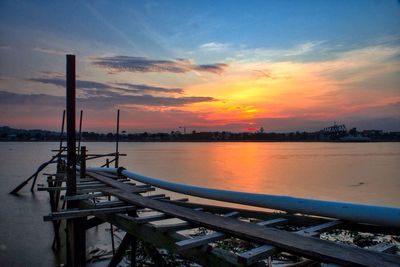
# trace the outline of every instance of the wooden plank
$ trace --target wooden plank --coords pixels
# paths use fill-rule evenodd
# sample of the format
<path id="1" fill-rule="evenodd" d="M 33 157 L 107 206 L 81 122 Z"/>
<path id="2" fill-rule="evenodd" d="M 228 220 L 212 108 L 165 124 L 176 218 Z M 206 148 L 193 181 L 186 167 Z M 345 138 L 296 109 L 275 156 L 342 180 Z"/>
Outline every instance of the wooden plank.
<path id="1" fill-rule="evenodd" d="M 84 194 L 72 196 L 65 196 L 65 200 L 67 201 L 82 200 L 86 200 L 99 197 L 107 196 L 107 194 L 101 192 L 101 193 L 88 194 Z"/>
<path id="2" fill-rule="evenodd" d="M 163 213 L 159 214 L 152 215 L 139 217 L 132 217 L 132 220 L 136 223 L 141 224 L 151 222 L 158 221 L 171 218 L 171 216 L 169 216 Z M 203 209 L 201 208 L 195 208 L 194 210 L 200 211 Z"/>
<path id="3" fill-rule="evenodd" d="M 278 250 L 275 246 L 269 245 L 262 245 L 239 254 L 238 257 L 238 262 L 239 262 L 244 265 L 250 265 L 255 263 L 266 258 L 275 254 L 279 251 Z"/>
<path id="4" fill-rule="evenodd" d="M 196 226 L 190 223 L 186 222 L 178 222 L 180 223 L 161 224 L 157 225 L 153 224 L 151 224 L 152 228 L 156 231 L 159 231 L 163 233 L 168 232 L 174 232 L 188 229 L 193 228 L 197 227 Z"/>
<path id="5" fill-rule="evenodd" d="M 161 201 L 169 200 L 171 198 L 167 196 L 163 197 L 155 197 L 150 199 Z"/>
<path id="6" fill-rule="evenodd" d="M 139 193 L 143 193 L 153 191 L 155 191 L 155 188 L 151 187 L 143 187 L 129 186 L 130 189 L 126 189 L 131 191 L 129 192 L 138 194 Z M 106 187 L 98 188 L 92 188 L 94 189 L 88 188 L 78 189 L 78 193 L 81 194 L 88 193 L 101 192 L 101 189 L 109 188 L 113 188 L 109 186 Z"/>
<path id="7" fill-rule="evenodd" d="M 89 216 L 93 216 L 98 214 L 111 213 L 121 213 L 131 211 L 136 209 L 136 207 L 131 205 L 127 206 L 110 208 L 89 209 L 77 210 L 68 210 L 60 212 L 54 212 L 46 216 L 44 216 L 44 221 L 61 220 L 66 219 L 79 218 Z"/>
<path id="8" fill-rule="evenodd" d="M 302 230 L 296 231 L 296 233 L 301 235 L 308 236 L 315 236 L 320 234 L 320 232 L 325 231 L 327 231 L 336 227 L 340 225 L 344 224 L 344 222 L 340 220 L 335 220 L 329 222 L 312 227 L 307 228 Z"/>
<path id="9" fill-rule="evenodd" d="M 182 202 L 186 202 L 190 200 L 187 198 L 178 198 L 180 199 L 175 199 L 171 201 Z"/>
<path id="10" fill-rule="evenodd" d="M 375 251 L 382 252 L 386 253 L 395 254 L 397 250 L 397 248 L 396 244 L 385 242 L 386 243 L 381 243 L 373 246 L 367 249 L 369 249 Z"/>
<path id="11" fill-rule="evenodd" d="M 223 233 L 219 232 L 215 232 L 210 234 L 202 236 L 198 236 L 193 238 L 180 241 L 176 243 L 177 247 L 181 250 L 197 247 L 210 243 L 222 240 L 226 238 L 227 236 Z M 287 219 L 281 218 L 277 218 L 279 219 L 275 219 L 264 221 L 258 222 L 257 225 L 266 226 L 270 226 L 280 224 L 284 222 L 287 222 Z M 237 212 L 235 212 L 239 214 L 241 213 Z"/>
<path id="12" fill-rule="evenodd" d="M 338 244 L 317 239 L 307 237 L 277 229 L 264 227 L 241 221 L 192 210 L 164 202 L 156 201 L 115 189 L 104 189 L 103 191 L 111 194 L 127 202 L 143 207 L 147 207 L 181 219 L 190 222 L 207 227 L 214 230 L 225 232 L 234 236 L 257 242 L 268 243 L 289 252 L 325 262 L 331 262 L 346 265 L 359 265 L 374 266 L 383 264 L 386 266 L 399 266 L 400 257 L 392 255 L 370 251 L 342 244 Z M 110 185 L 114 186 L 111 182 Z"/>
<path id="13" fill-rule="evenodd" d="M 97 173 L 89 172 L 87 172 L 87 175 L 95 179 L 113 187 L 113 188 L 117 188 L 127 192 L 129 191 L 132 192 L 132 190 L 137 190 L 142 189 L 140 190 L 146 189 L 149 191 L 154 191 L 154 189 L 152 190 L 150 190 L 151 186 L 147 185 L 142 185 L 144 186 L 125 184 L 106 177 Z"/>
<path id="14" fill-rule="evenodd" d="M 105 208 L 114 207 L 129 206 L 133 206 L 123 201 L 115 200 L 117 201 L 111 201 L 97 202 L 94 206 L 93 204 L 93 208 Z"/>
<path id="15" fill-rule="evenodd" d="M 252 264 L 256 262 L 272 255 L 278 252 L 277 248 L 268 244 L 266 244 L 255 248 L 242 253 L 238 255 L 238 258 L 241 263 L 248 265 Z M 320 232 L 325 230 L 326 231 L 344 223 L 342 222 L 344 221 L 336 220 L 332 221 L 297 231 L 295 233 L 300 235 L 312 237 L 313 236 L 319 235 Z"/>
<path id="16" fill-rule="evenodd" d="M 180 223 L 161 224 L 158 225 L 152 224 L 153 229 L 163 232 L 168 232 L 179 231 L 197 227 L 198 226 L 191 224 L 193 223 L 185 222 L 178 222 Z M 228 217 L 235 217 L 239 216 L 239 213 L 235 211 L 228 213 L 221 216 Z"/>
<path id="17" fill-rule="evenodd" d="M 139 224 L 148 223 L 148 222 L 157 221 L 165 219 L 171 218 L 171 217 L 163 213 L 154 215 L 138 217 L 133 217 L 133 221 Z"/>
<path id="18" fill-rule="evenodd" d="M 284 218 L 289 219 L 291 224 L 295 226 L 311 226 L 329 221 L 328 219 L 321 217 L 309 216 L 303 215 L 291 214 L 280 212 L 272 212 L 243 209 L 234 207 L 235 209 L 241 213 L 242 217 L 262 219 L 263 220 L 268 220 L 274 218 L 280 217 Z M 341 229 L 345 230 L 363 232 L 382 234 L 389 235 L 400 235 L 400 227 L 390 227 L 374 225 L 367 224 L 347 223 L 343 225 L 342 224 Z M 194 202 L 178 202 L 171 200 L 172 201 L 165 201 L 176 205 L 190 208 L 195 207 L 201 207 L 205 210 L 215 213 L 223 213 L 233 209 L 233 208 L 214 205 L 210 205 Z"/>
<path id="19" fill-rule="evenodd" d="M 201 246 L 218 241 L 225 239 L 227 236 L 223 233 L 219 232 L 215 232 L 213 233 L 201 236 L 197 236 L 193 238 L 187 239 L 177 242 L 176 241 L 176 245 L 179 249 L 180 250 L 184 250 Z"/>
<path id="20" fill-rule="evenodd" d="M 145 197 L 153 199 L 154 198 L 164 197 L 167 195 L 163 194 L 157 194 L 155 195 L 151 195 L 145 196 Z"/>
<path id="21" fill-rule="evenodd" d="M 275 219 L 267 220 L 255 223 L 258 225 L 263 226 L 274 226 L 286 223 L 287 221 L 288 223 L 288 219 L 284 218 L 277 218 Z"/>

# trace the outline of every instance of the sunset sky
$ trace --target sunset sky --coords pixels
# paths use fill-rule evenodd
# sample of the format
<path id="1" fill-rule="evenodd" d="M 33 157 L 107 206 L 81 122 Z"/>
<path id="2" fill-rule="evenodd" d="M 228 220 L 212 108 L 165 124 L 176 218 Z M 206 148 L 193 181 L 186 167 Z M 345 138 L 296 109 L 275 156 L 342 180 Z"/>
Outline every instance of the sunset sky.
<path id="1" fill-rule="evenodd" d="M 37 128 L 58 130 L 65 103 L 65 55 L 72 52 L 77 58 L 77 109 L 84 109 L 84 130 L 106 132 L 114 130 L 116 110 L 121 109 L 122 129 L 128 132 L 150 131 L 175 131 L 185 125 L 189 131 L 244 131 L 264 128 L 266 132 L 311 131 L 332 125 L 334 121 L 361 129 L 381 129 L 389 131 L 400 131 L 400 1 L 377 1 L 140 1 L 4 1 L 0 2 L 0 124 L 18 128 Z"/>

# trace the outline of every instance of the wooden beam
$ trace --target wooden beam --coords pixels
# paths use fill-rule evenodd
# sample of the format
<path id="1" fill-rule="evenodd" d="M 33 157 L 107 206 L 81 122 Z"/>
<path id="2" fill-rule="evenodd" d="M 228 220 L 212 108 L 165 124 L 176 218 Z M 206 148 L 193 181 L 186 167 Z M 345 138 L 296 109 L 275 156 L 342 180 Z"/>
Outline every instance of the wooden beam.
<path id="1" fill-rule="evenodd" d="M 122 213 L 134 210 L 137 208 L 134 206 L 130 205 L 128 206 L 109 208 L 98 208 L 78 210 L 68 210 L 60 212 L 55 212 L 50 214 L 46 216 L 44 216 L 44 221 L 61 220 L 66 219 L 79 218 L 83 217 L 96 215 L 106 213 Z"/>
<path id="2" fill-rule="evenodd" d="M 132 219 L 135 223 L 142 224 L 151 222 L 158 221 L 171 218 L 172 217 L 162 213 L 153 215 L 137 217 L 132 217 Z M 203 209 L 201 208 L 197 208 L 193 210 L 201 211 Z"/>
<path id="3" fill-rule="evenodd" d="M 329 222 L 312 227 L 311 227 L 297 231 L 296 230 L 296 234 L 299 234 L 305 236 L 315 236 L 320 234 L 321 232 L 328 231 L 340 225 L 344 224 L 344 222 L 340 220 L 335 220 Z"/>
<path id="4" fill-rule="evenodd" d="M 95 227 L 105 222 L 97 217 L 92 217 L 94 218 L 88 219 L 85 223 L 85 229 L 87 230 L 91 228 Z"/>
<path id="5" fill-rule="evenodd" d="M 202 236 L 196 236 L 196 237 L 180 241 L 176 243 L 177 247 L 181 250 L 197 247 L 202 246 L 206 244 L 222 240 L 228 237 L 223 233 L 219 232 L 215 232 L 210 234 Z M 257 223 L 259 225 L 266 226 L 270 226 L 280 224 L 287 221 L 287 219 L 281 218 L 277 218 L 279 219 L 275 219 L 266 221 L 262 221 Z"/>
<path id="6" fill-rule="evenodd" d="M 397 248 L 396 244 L 385 242 L 386 243 L 381 243 L 373 246 L 367 249 L 369 249 L 375 251 L 382 252 L 386 253 L 395 254 L 397 250 Z"/>
<path id="7" fill-rule="evenodd" d="M 255 224 L 262 226 L 271 226 L 269 227 L 273 226 L 280 225 L 288 222 L 288 219 L 284 218 L 275 218 L 277 219 L 272 219 L 258 222 Z"/>
<path id="8" fill-rule="evenodd" d="M 143 185 L 141 186 L 137 185 L 133 185 L 121 183 L 112 179 L 106 177 L 97 173 L 89 172 L 87 172 L 86 175 L 91 177 L 103 183 L 113 187 L 114 188 L 120 189 L 123 190 L 127 192 L 127 191 L 132 190 L 129 192 L 133 192 L 135 190 L 142 190 L 146 188 L 149 191 L 154 191 L 154 189 L 152 190 L 150 190 L 151 186 L 147 185 Z"/>
<path id="9" fill-rule="evenodd" d="M 65 196 L 65 200 L 67 201 L 82 200 L 86 200 L 94 198 L 106 196 L 106 194 L 101 192 L 102 193 L 85 194 L 78 195 L 72 196 Z"/>
<path id="10" fill-rule="evenodd" d="M 97 216 L 115 225 L 119 228 L 142 240 L 144 240 L 152 244 L 156 247 L 165 249 L 173 253 L 179 253 L 184 258 L 192 261 L 204 266 L 209 266 L 230 267 L 237 266 L 236 256 L 234 254 L 222 249 L 210 247 L 204 250 L 195 249 L 191 249 L 180 252 L 177 251 L 175 244 L 176 240 L 181 240 L 186 238 L 186 237 L 175 232 L 164 234 L 160 232 L 156 232 L 147 224 L 139 224 L 133 223 L 133 217 L 123 214 L 102 214 Z"/>
<path id="11" fill-rule="evenodd" d="M 115 267 L 119 264 L 123 257 L 127 248 L 128 248 L 131 242 L 132 237 L 127 233 L 122 240 L 115 254 L 108 265 L 108 267 Z"/>
<path id="12" fill-rule="evenodd" d="M 331 220 L 325 218 L 312 216 L 291 214 L 280 212 L 270 212 L 236 208 L 235 206 L 235 210 L 239 211 L 243 217 L 251 218 L 255 218 L 263 220 L 267 220 L 275 218 L 285 218 L 289 220 L 292 225 L 296 226 L 304 226 L 309 227 L 331 221 Z M 366 224 L 347 223 L 343 225 L 342 224 L 341 229 L 345 230 L 363 232 L 382 234 L 389 235 L 400 235 L 400 227 L 389 227 Z M 180 202 L 171 200 L 165 202 L 174 204 L 180 206 L 191 208 L 196 207 L 200 207 L 207 211 L 214 213 L 223 213 L 231 211 L 233 207 L 226 207 L 214 205 L 209 205 L 200 203 L 190 202 Z"/>
<path id="13" fill-rule="evenodd" d="M 269 244 L 265 244 L 255 248 L 242 253 L 237 256 L 240 262 L 246 265 L 249 265 L 272 255 L 278 252 L 277 248 Z M 329 230 L 339 225 L 343 224 L 343 221 L 335 220 L 315 226 L 300 230 L 294 233 L 304 236 L 312 237 L 320 234 L 320 232 Z"/>
<path id="14" fill-rule="evenodd" d="M 198 225 L 201 225 L 214 230 L 221 231 L 234 236 L 255 242 L 268 243 L 288 252 L 325 262 L 331 262 L 344 265 L 361 265 L 374 266 L 378 265 L 397 266 L 400 259 L 400 257 L 392 255 L 374 252 L 342 244 L 333 243 L 322 240 L 307 237 L 285 231 L 272 228 L 268 228 L 233 219 L 195 211 L 164 202 L 156 201 L 133 194 L 130 194 L 122 190 L 114 189 L 104 189 L 103 191 L 111 194 L 125 201 L 138 206 L 150 208 Z M 115 186 L 110 182 L 110 186 Z"/>
<path id="15" fill-rule="evenodd" d="M 163 233 L 168 232 L 174 232 L 188 229 L 195 228 L 196 226 L 190 223 L 186 222 L 177 222 L 179 223 L 162 224 L 154 225 L 156 224 L 151 224 L 151 226 L 155 231 L 159 231 Z"/>

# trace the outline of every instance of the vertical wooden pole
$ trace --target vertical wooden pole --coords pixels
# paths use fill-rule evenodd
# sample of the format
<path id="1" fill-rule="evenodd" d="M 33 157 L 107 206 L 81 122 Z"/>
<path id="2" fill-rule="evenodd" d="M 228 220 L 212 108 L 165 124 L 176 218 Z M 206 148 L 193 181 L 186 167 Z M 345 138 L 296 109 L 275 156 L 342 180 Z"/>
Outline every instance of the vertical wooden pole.
<path id="1" fill-rule="evenodd" d="M 75 112 L 76 104 L 76 85 L 75 62 L 75 55 L 66 55 L 67 62 L 66 71 L 67 71 L 66 78 L 66 105 L 67 137 L 67 188 L 66 195 L 71 196 L 76 195 L 77 190 L 76 185 L 76 131 L 75 122 L 76 116 Z M 67 265 L 72 267 L 79 266 L 85 266 L 86 262 L 86 242 L 84 226 L 85 217 L 78 219 L 71 219 L 67 220 Z M 78 208 L 79 202 L 77 201 L 71 201 L 66 204 L 68 209 Z"/>
<path id="2" fill-rule="evenodd" d="M 80 178 L 85 178 L 86 174 L 86 146 L 82 146 L 80 149 Z"/>
<path id="3" fill-rule="evenodd" d="M 114 224 L 110 223 L 110 230 L 111 236 L 112 250 L 112 254 L 115 255 L 115 250 L 114 233 L 113 225 Z M 106 159 L 106 166 L 107 168 L 110 167 L 109 159 L 107 157 Z M 111 196 L 108 196 L 108 200 L 111 201 Z"/>
<path id="4" fill-rule="evenodd" d="M 75 62 L 75 55 L 67 55 L 67 66 L 66 89 L 66 110 L 67 118 L 67 193 L 66 191 L 67 196 L 71 196 L 76 194 L 76 129 L 75 125 L 76 89 Z M 67 208 L 75 203 L 71 202 Z"/>
<path id="5" fill-rule="evenodd" d="M 81 144 L 82 128 L 82 124 L 83 114 L 83 110 L 80 111 L 79 127 L 78 142 L 78 152 L 79 154 L 81 148 Z"/>
<path id="6" fill-rule="evenodd" d="M 63 138 L 64 132 L 65 118 L 66 112 L 67 111 L 63 110 L 62 122 L 61 129 L 60 139 L 59 148 L 60 152 L 62 149 Z M 60 157 L 61 159 L 61 156 Z"/>
<path id="7" fill-rule="evenodd" d="M 119 166 L 119 132 L 120 116 L 120 111 L 118 108 L 117 115 L 117 124 L 116 141 L 116 148 L 115 163 L 115 167 L 118 168 Z"/>

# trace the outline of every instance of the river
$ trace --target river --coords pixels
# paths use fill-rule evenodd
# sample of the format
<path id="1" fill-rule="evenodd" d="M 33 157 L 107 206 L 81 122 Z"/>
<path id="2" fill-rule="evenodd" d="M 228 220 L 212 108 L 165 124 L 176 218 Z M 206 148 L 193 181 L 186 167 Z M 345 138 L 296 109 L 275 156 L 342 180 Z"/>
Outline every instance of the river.
<path id="1" fill-rule="evenodd" d="M 176 182 L 200 186 L 232 190 L 292 196 L 319 199 L 391 206 L 400 206 L 400 143 L 300 143 L 229 142 L 225 143 L 120 143 L 120 152 L 129 154 L 120 160 L 121 166 L 145 175 Z M 0 146 L 0 262 L 2 266 L 54 266 L 58 261 L 50 249 L 53 235 L 51 223 L 42 221 L 42 216 L 49 213 L 48 194 L 44 192 L 37 192 L 33 194 L 29 191 L 30 185 L 23 189 L 19 198 L 8 194 L 10 190 L 32 174 L 37 166 L 51 157 L 51 149 L 57 149 L 59 143 L 43 142 L 2 142 Z M 99 143 L 91 142 L 86 144 L 89 153 L 109 153 L 115 149 L 115 143 Z M 206 200 L 190 197 L 191 200 L 208 203 L 215 203 Z M 96 166 L 103 162 L 89 161 L 87 166 Z M 40 176 L 38 183 L 43 183 L 45 176 Z M 50 167 L 46 172 L 52 171 Z"/>

